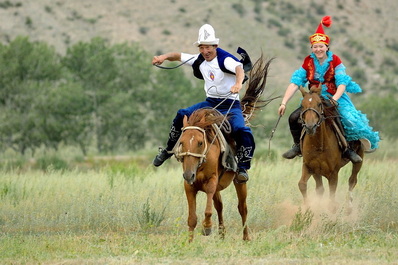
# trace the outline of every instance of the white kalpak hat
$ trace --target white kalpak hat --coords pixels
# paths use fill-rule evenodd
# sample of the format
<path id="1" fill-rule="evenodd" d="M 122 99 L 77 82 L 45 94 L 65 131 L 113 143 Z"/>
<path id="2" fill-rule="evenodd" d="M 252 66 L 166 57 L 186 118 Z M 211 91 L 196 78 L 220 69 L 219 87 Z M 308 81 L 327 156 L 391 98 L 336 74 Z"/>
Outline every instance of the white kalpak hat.
<path id="1" fill-rule="evenodd" d="M 199 29 L 198 40 L 193 44 L 197 46 L 202 45 L 218 45 L 219 43 L 219 39 L 215 37 L 215 32 L 214 28 L 210 25 L 209 24 L 205 24 Z"/>

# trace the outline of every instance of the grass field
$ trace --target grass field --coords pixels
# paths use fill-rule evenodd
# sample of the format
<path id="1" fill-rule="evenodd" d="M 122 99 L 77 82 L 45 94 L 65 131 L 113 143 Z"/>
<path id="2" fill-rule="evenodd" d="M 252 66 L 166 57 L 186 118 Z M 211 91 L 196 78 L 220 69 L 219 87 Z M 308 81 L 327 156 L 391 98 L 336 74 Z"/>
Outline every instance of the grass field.
<path id="1" fill-rule="evenodd" d="M 290 161 L 275 158 L 269 159 L 266 155 L 256 158 L 250 174 L 248 203 L 249 213 L 248 224 L 252 240 L 248 242 L 242 241 L 242 232 L 235 193 L 232 186 L 223 192 L 225 223 L 227 232 L 224 240 L 220 239 L 215 228 L 214 233 L 207 237 L 202 236 L 200 226 L 196 230 L 194 241 L 189 245 L 186 222 L 187 208 L 180 165 L 174 159 L 158 169 L 150 165 L 152 154 L 139 159 L 101 161 L 99 166 L 84 169 L 80 167 L 60 169 L 50 165 L 44 170 L 3 167 L 0 178 L 0 264 L 259 264 L 398 264 L 398 167 L 396 158 L 391 158 L 392 147 L 386 146 L 384 151 L 368 156 L 360 173 L 358 184 L 354 191 L 354 212 L 348 216 L 344 212 L 344 202 L 348 187 L 350 165 L 342 169 L 337 194 L 340 207 L 336 215 L 327 211 L 328 194 L 321 200 L 314 198 L 309 211 L 301 206 L 301 195 L 297 186 L 301 170 L 301 158 Z M 204 215 L 204 194 L 199 194 L 198 207 L 199 225 Z M 310 196 L 315 195 L 313 179 L 309 181 Z M 216 213 L 213 218 L 216 224 Z"/>

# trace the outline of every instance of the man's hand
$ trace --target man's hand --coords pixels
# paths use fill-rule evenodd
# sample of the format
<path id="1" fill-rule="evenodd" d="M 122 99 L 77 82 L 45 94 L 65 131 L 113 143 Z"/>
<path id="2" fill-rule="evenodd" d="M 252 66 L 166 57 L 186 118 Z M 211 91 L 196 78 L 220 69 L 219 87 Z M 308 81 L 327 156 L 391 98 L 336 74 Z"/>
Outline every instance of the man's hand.
<path id="1" fill-rule="evenodd" d="M 235 83 L 231 88 L 231 90 L 230 88 L 231 93 L 236 94 L 234 93 L 239 93 L 239 91 L 240 91 L 242 87 L 242 83 Z"/>
<path id="2" fill-rule="evenodd" d="M 160 65 L 164 62 L 165 58 L 163 55 L 158 55 L 160 56 L 154 56 L 152 62 L 153 65 Z"/>

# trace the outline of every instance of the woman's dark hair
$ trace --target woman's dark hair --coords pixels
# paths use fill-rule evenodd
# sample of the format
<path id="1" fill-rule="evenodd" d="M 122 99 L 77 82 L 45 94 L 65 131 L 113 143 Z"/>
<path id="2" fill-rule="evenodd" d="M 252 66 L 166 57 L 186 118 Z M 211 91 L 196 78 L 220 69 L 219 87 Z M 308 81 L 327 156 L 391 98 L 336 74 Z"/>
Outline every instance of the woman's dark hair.
<path id="1" fill-rule="evenodd" d="M 328 49 L 326 50 L 329 51 L 330 49 L 330 48 L 328 44 L 325 44 Z M 311 45 L 311 49 L 313 46 L 314 45 Z"/>

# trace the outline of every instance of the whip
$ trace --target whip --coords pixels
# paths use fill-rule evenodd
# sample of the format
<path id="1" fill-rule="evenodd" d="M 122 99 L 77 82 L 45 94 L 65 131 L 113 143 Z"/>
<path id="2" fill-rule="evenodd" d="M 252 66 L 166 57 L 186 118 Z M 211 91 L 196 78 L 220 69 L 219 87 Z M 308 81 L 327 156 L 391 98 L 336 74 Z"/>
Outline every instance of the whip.
<path id="1" fill-rule="evenodd" d="M 155 63 L 155 66 L 159 68 L 168 70 L 175 69 L 183 65 L 194 58 L 196 57 L 192 57 L 187 60 L 183 62 L 176 66 L 172 67 L 165 67 L 160 65 L 156 65 Z"/>
<path id="2" fill-rule="evenodd" d="M 282 116 L 283 115 L 280 115 L 273 129 L 272 130 L 270 135 L 268 148 L 269 154 L 270 156 L 270 149 L 271 141 L 276 130 Z"/>

